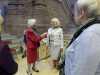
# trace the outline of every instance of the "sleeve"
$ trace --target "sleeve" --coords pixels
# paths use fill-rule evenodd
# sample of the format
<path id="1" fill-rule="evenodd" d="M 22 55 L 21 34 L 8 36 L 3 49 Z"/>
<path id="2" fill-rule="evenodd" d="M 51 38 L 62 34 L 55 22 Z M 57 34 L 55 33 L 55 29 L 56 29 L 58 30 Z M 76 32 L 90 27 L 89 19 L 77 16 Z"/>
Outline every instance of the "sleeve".
<path id="1" fill-rule="evenodd" d="M 29 39 L 34 42 L 37 42 L 41 39 L 38 39 L 34 33 L 35 32 L 28 31 L 27 33 L 27 37 L 26 35 L 27 39 Z"/>
<path id="2" fill-rule="evenodd" d="M 61 48 L 64 48 L 64 40 L 63 36 L 63 32 L 62 28 L 60 33 L 61 39 Z"/>
<path id="3" fill-rule="evenodd" d="M 47 38 L 47 32 L 46 31 L 45 33 L 41 34 L 40 38 L 41 36 L 41 40 Z"/>
<path id="4" fill-rule="evenodd" d="M 3 49 L 1 54 L 2 66 L 3 69 L 10 74 L 15 74 L 16 73 L 18 69 L 18 65 L 14 60 L 10 51 L 10 47 L 9 49 L 8 45 L 5 45 Z"/>
<path id="5" fill-rule="evenodd" d="M 75 40 L 76 42 L 76 40 L 80 42 L 77 43 L 77 45 L 73 46 L 73 51 L 76 51 L 73 53 L 75 53 L 73 57 L 73 61 L 72 59 L 70 63 L 74 66 L 72 67 L 70 72 L 73 73 L 70 75 L 95 75 L 96 70 L 98 65 L 99 65 L 100 61 L 100 35 L 97 34 L 92 32 L 93 33 L 89 32 L 91 33 L 88 33 L 87 32 L 79 36 L 79 38 Z M 65 64 L 67 65 L 68 60 L 66 58 L 66 63 Z M 66 69 L 69 67 L 67 66 L 64 68 Z M 65 71 L 66 74 L 65 75 L 69 72 Z M 74 45 L 74 42 L 73 43 Z"/>

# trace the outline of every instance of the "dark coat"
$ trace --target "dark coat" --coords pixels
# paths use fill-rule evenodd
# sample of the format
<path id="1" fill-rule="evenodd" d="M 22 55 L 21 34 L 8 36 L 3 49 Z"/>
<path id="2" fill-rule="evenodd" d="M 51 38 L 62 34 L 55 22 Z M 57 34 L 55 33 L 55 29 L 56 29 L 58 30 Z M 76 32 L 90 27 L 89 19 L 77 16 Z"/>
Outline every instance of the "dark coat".
<path id="1" fill-rule="evenodd" d="M 5 42 L 0 41 L 0 75 L 12 75 L 16 73 L 18 68 L 18 64 L 14 61 L 12 55 L 10 51 L 10 49 L 7 44 L 3 43 Z"/>

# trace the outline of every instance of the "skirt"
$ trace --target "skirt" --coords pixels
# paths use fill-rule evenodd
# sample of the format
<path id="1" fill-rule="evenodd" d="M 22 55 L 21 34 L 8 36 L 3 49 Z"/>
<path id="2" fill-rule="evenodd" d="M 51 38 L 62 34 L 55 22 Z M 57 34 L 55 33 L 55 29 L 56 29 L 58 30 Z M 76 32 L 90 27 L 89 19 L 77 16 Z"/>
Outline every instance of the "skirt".
<path id="1" fill-rule="evenodd" d="M 51 46 L 50 49 L 50 56 L 52 60 L 58 60 L 58 59 L 60 52 L 60 46 Z"/>

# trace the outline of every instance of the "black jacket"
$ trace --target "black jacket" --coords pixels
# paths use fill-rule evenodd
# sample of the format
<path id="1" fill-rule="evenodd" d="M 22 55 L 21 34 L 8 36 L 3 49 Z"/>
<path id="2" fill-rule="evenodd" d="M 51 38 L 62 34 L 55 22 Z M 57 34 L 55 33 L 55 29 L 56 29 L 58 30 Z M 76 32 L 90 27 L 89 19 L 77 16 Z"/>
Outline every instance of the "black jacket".
<path id="1" fill-rule="evenodd" d="M 18 64 L 14 61 L 12 55 L 10 51 L 10 49 L 7 44 L 3 43 L 5 42 L 0 41 L 0 75 L 12 75 L 16 73 L 18 68 Z"/>

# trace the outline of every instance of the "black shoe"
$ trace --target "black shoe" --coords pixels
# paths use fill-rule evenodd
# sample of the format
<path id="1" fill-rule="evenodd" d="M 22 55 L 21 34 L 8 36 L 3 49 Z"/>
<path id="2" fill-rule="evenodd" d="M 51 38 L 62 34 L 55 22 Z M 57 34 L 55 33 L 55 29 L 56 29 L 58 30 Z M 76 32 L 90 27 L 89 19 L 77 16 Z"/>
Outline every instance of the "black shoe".
<path id="1" fill-rule="evenodd" d="M 32 75 L 32 73 L 28 74 L 30 73 L 27 71 L 26 71 L 28 75 Z"/>
<path id="2" fill-rule="evenodd" d="M 22 58 L 25 58 L 24 54 L 23 56 L 22 54 Z"/>
<path id="3" fill-rule="evenodd" d="M 28 74 L 31 75 L 33 74 Z"/>
<path id="4" fill-rule="evenodd" d="M 24 54 L 23 53 L 22 58 L 25 58 L 27 56 Z"/>
<path id="5" fill-rule="evenodd" d="M 36 72 L 39 72 L 39 70 L 38 70 L 33 67 L 32 66 L 32 70 Z"/>

